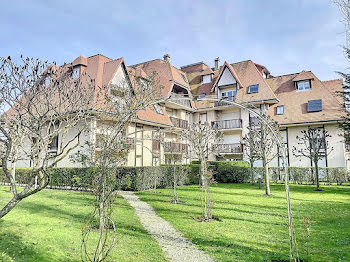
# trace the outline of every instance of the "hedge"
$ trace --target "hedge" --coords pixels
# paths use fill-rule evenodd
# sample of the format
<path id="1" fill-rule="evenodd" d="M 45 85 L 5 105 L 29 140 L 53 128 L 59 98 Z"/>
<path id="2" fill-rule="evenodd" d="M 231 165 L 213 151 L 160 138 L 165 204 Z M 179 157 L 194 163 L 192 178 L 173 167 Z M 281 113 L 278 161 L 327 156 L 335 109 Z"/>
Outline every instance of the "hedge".
<path id="1" fill-rule="evenodd" d="M 162 166 L 158 167 L 123 167 L 117 168 L 115 175 L 112 176 L 117 189 L 126 190 L 137 190 L 135 191 L 150 189 L 155 187 L 171 187 L 173 184 L 173 166 Z M 98 170 L 94 168 L 54 168 L 50 170 L 50 179 L 48 187 L 53 188 L 85 189 L 90 188 L 98 174 Z M 245 183 L 250 181 L 250 172 L 249 163 L 245 161 L 209 161 L 208 169 L 212 169 L 215 181 L 221 183 Z M 199 184 L 200 161 L 193 161 L 190 165 L 180 166 L 176 166 L 176 171 L 178 180 L 177 185 L 190 184 Z M 349 175 L 344 167 L 319 168 L 319 173 L 320 181 L 328 183 L 336 183 L 339 185 L 350 181 Z M 290 182 L 297 184 L 307 184 L 314 183 L 314 173 L 312 167 L 289 167 Z M 284 183 L 284 178 L 282 175 L 280 167 L 269 167 L 269 174 L 271 181 L 275 183 Z M 32 170 L 28 168 L 18 168 L 16 171 L 16 180 L 18 184 L 27 184 L 29 175 L 27 174 Z M 263 168 L 258 167 L 254 168 L 256 180 L 259 175 L 263 176 Z M 0 169 L 0 182 L 9 182 L 4 175 L 2 169 Z"/>

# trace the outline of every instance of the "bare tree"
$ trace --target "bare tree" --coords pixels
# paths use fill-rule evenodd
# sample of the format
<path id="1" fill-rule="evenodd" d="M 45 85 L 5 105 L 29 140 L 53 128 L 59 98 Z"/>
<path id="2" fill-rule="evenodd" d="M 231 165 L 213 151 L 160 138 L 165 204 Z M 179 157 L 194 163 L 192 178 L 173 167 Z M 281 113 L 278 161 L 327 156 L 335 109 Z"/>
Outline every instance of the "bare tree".
<path id="1" fill-rule="evenodd" d="M 161 86 L 158 85 L 154 75 L 146 79 L 135 74 L 135 71 L 130 71 L 125 80 L 118 81 L 119 83 L 103 87 L 101 88 L 106 91 L 97 99 L 101 109 L 100 113 L 94 115 L 94 119 L 97 123 L 97 127 L 95 131 L 96 139 L 96 143 L 91 143 L 88 150 L 82 150 L 75 156 L 74 160 L 82 162 L 86 166 L 93 167 L 96 172 L 96 180 L 93 188 L 93 192 L 95 196 L 94 210 L 89 220 L 84 226 L 82 234 L 82 260 L 87 261 L 101 261 L 105 260 L 115 244 L 116 236 L 116 228 L 112 218 L 112 208 L 114 201 L 114 196 L 116 168 L 124 165 L 130 148 L 134 143 L 127 136 L 131 137 L 132 133 L 127 134 L 127 130 L 131 122 L 136 121 L 137 113 L 141 110 L 154 110 L 153 107 L 158 101 L 162 100 L 161 93 Z M 96 220 L 99 234 L 97 243 L 92 251 L 88 249 L 89 235 L 96 226 Z"/>
<path id="2" fill-rule="evenodd" d="M 17 62 L 9 58 L 0 58 L 0 98 L 3 102 L 4 110 L 0 117 L 0 142 L 5 149 L 2 158 L 2 168 L 6 177 L 10 183 L 11 190 L 13 197 L 0 212 L 0 219 L 9 212 L 23 199 L 44 189 L 49 183 L 48 169 L 53 167 L 79 145 L 81 136 L 86 127 L 86 123 L 89 118 L 90 101 L 95 92 L 90 78 L 84 73 L 77 78 L 72 78 L 72 69 L 68 64 L 58 67 L 53 63 L 43 62 L 38 59 L 24 58 Z M 31 169 L 27 179 L 27 184 L 22 191 L 18 191 L 15 177 L 16 163 L 20 160 L 30 160 Z"/>
<path id="3" fill-rule="evenodd" d="M 177 191 L 177 186 L 183 184 L 183 179 L 186 175 L 186 170 L 184 166 L 182 166 L 183 159 L 187 156 L 188 152 L 188 145 L 180 142 L 171 142 L 164 139 L 165 136 L 163 135 L 161 140 L 160 140 L 165 152 L 169 153 L 170 157 L 170 163 L 167 165 L 171 168 L 172 178 L 172 196 L 171 202 L 176 204 L 180 202 L 179 201 Z M 176 130 L 172 129 L 168 129 L 165 133 L 172 133 L 178 136 L 182 135 Z"/>
<path id="4" fill-rule="evenodd" d="M 298 145 L 301 145 L 301 149 L 294 146 L 292 150 L 294 157 L 305 157 L 309 158 L 314 168 L 314 172 L 316 183 L 316 190 L 318 191 L 320 190 L 319 179 L 319 160 L 323 158 L 328 156 L 333 149 L 329 147 L 327 138 L 332 136 L 328 132 L 324 130 L 324 128 L 311 127 L 306 130 L 301 130 L 302 135 L 301 137 L 297 136 Z"/>
<path id="5" fill-rule="evenodd" d="M 250 165 L 250 169 L 251 183 L 253 186 L 254 182 L 254 162 L 262 158 L 259 154 L 261 145 L 260 141 L 260 136 L 255 124 L 252 123 L 252 124 L 248 126 L 248 133 L 243 139 L 243 145 L 245 152 L 249 159 Z"/>
<path id="6" fill-rule="evenodd" d="M 272 134 L 271 128 L 274 133 L 279 135 L 279 126 L 277 122 L 273 120 L 267 115 L 263 114 L 262 118 L 263 117 L 266 122 L 260 120 L 260 128 L 259 133 L 260 147 L 258 147 L 258 153 L 261 157 L 263 164 L 265 183 L 265 195 L 271 195 L 270 186 L 269 167 L 269 163 L 279 154 L 277 147 L 275 139 Z"/>
<path id="7" fill-rule="evenodd" d="M 215 151 L 218 145 L 221 141 L 222 136 L 222 132 L 206 123 L 190 124 L 188 128 L 183 130 L 182 134 L 185 139 L 189 142 L 191 149 L 194 155 L 200 162 L 200 170 L 201 192 L 202 211 L 203 215 L 203 221 L 209 221 L 213 218 L 211 213 L 212 205 L 210 194 L 210 186 L 213 181 L 212 171 L 208 170 L 208 166 L 207 162 L 209 155 Z"/>

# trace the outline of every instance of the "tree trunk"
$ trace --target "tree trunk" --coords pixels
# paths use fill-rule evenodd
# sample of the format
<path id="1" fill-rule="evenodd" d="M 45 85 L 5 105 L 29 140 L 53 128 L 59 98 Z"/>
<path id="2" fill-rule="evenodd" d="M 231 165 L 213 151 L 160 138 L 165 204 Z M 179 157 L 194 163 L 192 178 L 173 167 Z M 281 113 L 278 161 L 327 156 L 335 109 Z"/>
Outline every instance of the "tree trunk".
<path id="1" fill-rule="evenodd" d="M 18 199 L 15 197 L 13 197 L 7 204 L 6 206 L 1 209 L 0 214 L 0 219 L 10 212 L 20 201 L 20 199 Z"/>
<path id="2" fill-rule="evenodd" d="M 320 190 L 319 179 L 319 175 L 318 164 L 318 160 L 316 159 L 314 160 L 315 168 L 315 172 L 316 186 L 316 190 L 318 191 Z"/>
<path id="3" fill-rule="evenodd" d="M 173 196 L 174 200 L 173 198 L 175 205 L 178 201 L 176 189 L 177 185 L 176 176 L 176 167 L 174 163 L 173 170 Z"/>
<path id="4" fill-rule="evenodd" d="M 265 193 L 267 196 L 271 195 L 270 188 L 270 183 L 269 172 L 269 168 L 266 160 L 266 156 L 264 152 L 263 161 L 264 170 L 265 182 Z"/>
<path id="5" fill-rule="evenodd" d="M 99 201 L 99 240 L 97 249 L 98 251 L 98 261 L 102 261 L 103 257 L 103 235 L 105 227 L 105 207 L 104 202 L 105 204 L 106 176 L 105 171 L 102 171 L 100 183 L 101 183 Z"/>
<path id="6" fill-rule="evenodd" d="M 251 180 L 251 184 L 254 185 L 255 184 L 254 181 L 254 165 L 252 161 L 250 161 L 250 170 Z"/>

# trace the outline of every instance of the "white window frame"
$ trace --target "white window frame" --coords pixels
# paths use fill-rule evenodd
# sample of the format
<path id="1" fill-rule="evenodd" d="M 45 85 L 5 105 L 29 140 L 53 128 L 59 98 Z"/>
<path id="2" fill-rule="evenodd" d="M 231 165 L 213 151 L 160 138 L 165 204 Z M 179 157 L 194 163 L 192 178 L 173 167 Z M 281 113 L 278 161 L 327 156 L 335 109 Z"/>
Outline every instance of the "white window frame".
<path id="1" fill-rule="evenodd" d="M 221 98 L 224 98 L 235 97 L 237 93 L 237 90 L 227 90 L 225 91 L 221 91 Z"/>
<path id="2" fill-rule="evenodd" d="M 281 106 L 277 106 L 276 110 L 276 114 L 279 115 L 283 115 L 284 113 L 284 105 L 279 105 Z"/>
<path id="3" fill-rule="evenodd" d="M 306 91 L 312 90 L 311 89 L 311 85 L 310 80 L 302 80 L 304 81 L 300 81 L 296 82 L 297 87 L 297 91 L 301 92 Z M 308 86 L 307 87 L 307 88 L 304 87 Z M 307 86 L 306 84 L 307 82 Z"/>

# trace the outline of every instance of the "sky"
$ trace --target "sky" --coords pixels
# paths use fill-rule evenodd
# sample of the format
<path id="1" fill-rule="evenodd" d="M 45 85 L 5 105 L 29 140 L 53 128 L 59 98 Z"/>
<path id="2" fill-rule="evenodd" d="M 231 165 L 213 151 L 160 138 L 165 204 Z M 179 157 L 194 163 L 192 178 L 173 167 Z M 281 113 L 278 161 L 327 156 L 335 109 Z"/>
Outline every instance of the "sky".
<path id="1" fill-rule="evenodd" d="M 170 54 L 172 64 L 177 67 L 202 61 L 213 67 L 215 57 L 220 57 L 221 65 L 225 61 L 232 63 L 250 59 L 267 67 L 273 76 L 293 73 L 311 69 L 322 80 L 340 78 L 336 71 L 347 71 L 349 63 L 345 58 L 342 47 L 345 43 L 345 29 L 337 6 L 330 0 L 149 0 L 143 1 L 130 0 L 0 0 L 0 56 L 18 57 L 22 55 L 60 63 L 72 61 L 80 55 L 89 56 L 100 53 L 113 59 L 123 57 L 128 65 L 163 57 L 166 52 Z"/>

